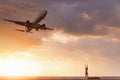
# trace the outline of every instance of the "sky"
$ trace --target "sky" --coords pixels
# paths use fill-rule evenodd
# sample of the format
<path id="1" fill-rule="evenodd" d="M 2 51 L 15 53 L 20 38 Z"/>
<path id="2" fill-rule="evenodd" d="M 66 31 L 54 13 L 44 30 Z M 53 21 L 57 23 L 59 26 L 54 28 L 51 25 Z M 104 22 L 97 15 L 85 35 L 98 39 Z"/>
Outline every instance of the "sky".
<path id="1" fill-rule="evenodd" d="M 120 76 L 120 49 L 120 22 L 119 24 L 120 18 L 120 0 L 103 0 L 105 1 L 97 0 L 0 0 L 0 71 L 1 69 L 0 75 L 7 76 L 5 75 L 20 76 L 18 75 L 27 76 L 80 76 L 84 76 L 85 71 L 83 66 L 88 63 L 89 69 L 89 76 Z M 41 30 L 37 32 L 34 30 L 31 31 L 34 33 L 23 33 L 15 31 L 15 29 L 24 29 L 24 27 L 11 23 L 3 21 L 2 19 L 9 19 L 13 20 L 22 21 L 30 20 L 31 22 L 35 20 L 39 14 L 42 9 L 48 10 L 48 13 L 44 20 L 41 21 L 40 24 L 46 23 L 47 27 L 55 28 L 55 31 L 46 31 L 48 30 L 43 31 Z"/>

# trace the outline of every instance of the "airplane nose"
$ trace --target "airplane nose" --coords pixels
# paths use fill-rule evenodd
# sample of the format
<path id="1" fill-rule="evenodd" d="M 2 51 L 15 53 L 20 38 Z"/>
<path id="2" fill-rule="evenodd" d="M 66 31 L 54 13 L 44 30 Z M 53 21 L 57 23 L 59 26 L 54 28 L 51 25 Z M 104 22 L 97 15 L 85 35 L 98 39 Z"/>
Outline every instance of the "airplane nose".
<path id="1" fill-rule="evenodd" d="M 45 15 L 46 15 L 48 11 L 46 10 L 43 11 Z"/>
<path id="2" fill-rule="evenodd" d="M 44 9 L 43 12 L 47 12 L 49 10 Z"/>
<path id="3" fill-rule="evenodd" d="M 47 10 L 43 10 L 43 16 L 45 17 L 46 16 L 48 11 Z"/>

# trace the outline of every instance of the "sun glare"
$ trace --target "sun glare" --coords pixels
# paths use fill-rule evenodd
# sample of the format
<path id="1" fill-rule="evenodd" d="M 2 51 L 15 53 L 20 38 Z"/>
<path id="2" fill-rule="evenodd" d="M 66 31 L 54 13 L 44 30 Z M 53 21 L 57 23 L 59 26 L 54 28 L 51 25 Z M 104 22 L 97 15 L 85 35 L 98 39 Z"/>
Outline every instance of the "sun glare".
<path id="1" fill-rule="evenodd" d="M 32 60 L 25 58 L 27 59 L 24 59 L 14 56 L 15 57 L 11 56 L 13 57 L 8 57 L 4 59 L 1 59 L 0 62 L 0 76 L 36 76 L 41 75 L 42 71 L 42 68 L 39 62 L 38 64 L 37 61 Z"/>

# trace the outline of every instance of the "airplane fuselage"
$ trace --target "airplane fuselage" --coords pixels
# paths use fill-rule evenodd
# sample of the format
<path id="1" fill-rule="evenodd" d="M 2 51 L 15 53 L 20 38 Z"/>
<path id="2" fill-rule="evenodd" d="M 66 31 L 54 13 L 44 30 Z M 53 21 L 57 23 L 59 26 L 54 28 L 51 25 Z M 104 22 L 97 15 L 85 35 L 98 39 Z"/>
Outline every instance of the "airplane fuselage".
<path id="1" fill-rule="evenodd" d="M 35 29 L 37 32 L 40 28 L 42 30 L 46 30 L 48 28 L 44 25 L 46 24 L 39 25 L 41 24 L 38 24 L 34 25 L 34 23 L 28 23 L 26 27 L 26 25 L 24 26 L 28 29 Z"/>
<path id="2" fill-rule="evenodd" d="M 47 10 L 43 10 L 40 14 L 40 18 L 39 16 L 36 21 L 34 23 L 30 23 L 30 21 L 28 19 L 25 23 L 25 27 L 27 27 L 27 30 L 26 31 L 28 32 L 33 29 L 36 29 L 36 31 L 40 30 L 38 29 L 45 30 L 48 28 L 44 26 L 46 25 L 44 24 L 41 25 L 37 23 L 42 20 L 43 18 L 44 20 L 44 18 L 47 14 Z"/>
<path id="3" fill-rule="evenodd" d="M 47 30 L 45 29 L 51 30 L 55 30 L 47 27 L 46 26 L 45 24 L 40 24 L 42 25 L 39 24 L 41 20 L 43 20 L 47 14 L 47 10 L 42 10 L 41 13 L 40 13 L 38 18 L 33 22 L 28 21 L 30 20 L 25 21 L 27 22 L 17 21 L 6 19 L 2 19 L 9 22 L 12 22 L 19 25 L 24 26 L 25 26 L 25 30 L 18 30 L 17 28 L 17 31 L 28 32 L 29 32 L 33 29 L 35 29 L 37 32 L 39 29 L 43 30 Z"/>

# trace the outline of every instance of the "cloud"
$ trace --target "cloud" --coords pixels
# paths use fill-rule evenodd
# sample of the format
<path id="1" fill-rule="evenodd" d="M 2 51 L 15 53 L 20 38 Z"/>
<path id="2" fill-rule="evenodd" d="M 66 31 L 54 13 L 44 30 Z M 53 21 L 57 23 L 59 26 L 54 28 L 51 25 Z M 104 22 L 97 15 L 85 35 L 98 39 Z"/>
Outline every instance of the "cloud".
<path id="1" fill-rule="evenodd" d="M 7 17 L 9 13 L 10 16 L 12 16 L 8 18 L 13 18 L 19 20 L 17 19 L 24 20 L 28 19 L 33 20 L 40 11 L 40 10 L 44 9 L 48 9 L 48 14 L 46 18 L 48 20 L 46 21 L 48 26 L 54 26 L 58 29 L 62 28 L 63 29 L 65 33 L 78 36 L 85 35 L 90 35 L 101 36 L 106 35 L 110 33 L 109 31 L 109 27 L 115 27 L 119 28 L 119 20 L 120 20 L 118 16 L 117 17 L 117 12 L 116 8 L 119 4 L 118 5 L 119 1 L 104 1 L 104 5 L 103 2 L 95 1 L 94 0 L 92 1 L 84 0 L 86 1 L 81 0 L 71 1 L 73 0 L 68 0 L 64 1 L 64 0 L 59 1 L 59 0 L 49 2 L 46 0 L 35 0 L 33 4 L 33 2 L 32 0 L 26 1 L 28 0 L 23 1 L 14 0 L 10 0 L 6 1 L 2 1 L 1 5 L 2 6 L 0 7 L 5 9 L 1 9 L 2 17 Z M 100 26 L 98 30 L 98 25 Z M 27 8 L 26 6 L 27 4 Z M 108 3 L 110 4 L 107 4 Z M 18 17 L 19 16 L 21 17 Z"/>
<path id="2" fill-rule="evenodd" d="M 118 16 L 119 16 L 119 1 L 115 0 L 107 0 L 103 2 L 94 0 L 90 1 L 86 0 L 50 0 L 52 1 L 44 0 L 31 0 L 0 0 L 0 18 L 5 18 L 17 20 L 22 21 L 26 21 L 24 20 L 29 19 L 32 21 L 42 9 L 47 9 L 48 13 L 45 19 L 40 24 L 44 23 L 49 27 L 54 27 L 57 29 L 54 31 L 41 31 L 37 32 L 33 31 L 35 33 L 31 34 L 27 34 L 13 31 L 17 28 L 23 29 L 23 27 L 14 24 L 1 21 L 0 25 L 5 27 L 0 27 L 1 40 L 0 42 L 2 46 L 0 46 L 0 50 L 2 51 L 6 51 L 6 50 L 11 52 L 20 51 L 24 51 L 34 53 L 35 57 L 39 61 L 43 61 L 43 65 L 45 65 L 45 70 L 47 70 L 50 72 L 53 70 L 53 74 L 61 75 L 60 74 L 59 72 L 71 75 L 78 75 L 82 73 L 80 72 L 75 72 L 77 71 L 81 71 L 81 66 L 83 67 L 85 63 L 89 63 L 92 68 L 91 72 L 97 73 L 97 70 L 99 70 L 100 74 L 106 73 L 106 74 L 110 73 L 115 75 L 116 73 L 118 76 L 119 72 L 117 73 L 113 72 L 114 65 L 117 65 L 116 72 L 119 70 L 119 66 L 120 66 L 118 63 L 120 62 L 119 55 L 120 51 L 119 49 L 120 45 L 119 41 L 120 39 L 119 34 L 120 36 L 119 22 L 120 20 Z M 55 67 L 58 71 L 58 73 L 54 73 L 54 69 Z M 66 69 L 71 72 L 67 73 L 65 69 Z M 53 68 L 49 69 L 48 66 L 53 67 Z M 112 70 L 109 73 L 106 70 Z M 83 70 L 82 68 L 83 72 L 84 74 L 84 68 Z M 70 74 L 70 73 L 74 73 L 75 74 Z M 59 66 L 57 65 L 55 64 L 59 64 Z M 47 74 L 47 71 L 46 72 L 45 74 Z M 61 71 L 64 70 L 63 72 Z"/>
<path id="3" fill-rule="evenodd" d="M 120 18 L 116 17 L 115 9 L 114 8 L 116 7 L 113 3 L 111 7 L 108 6 L 110 5 L 106 5 L 105 7 L 104 10 L 102 6 L 104 6 L 105 4 L 101 6 L 100 4 L 99 9 L 94 9 L 96 10 L 91 9 L 91 7 L 90 6 L 86 6 L 86 4 L 82 6 L 81 6 L 79 2 L 77 3 L 70 4 L 64 3 L 56 3 L 57 7 L 54 5 L 55 10 L 53 11 L 57 11 L 53 14 L 59 14 L 61 14 L 57 16 L 57 15 L 54 17 L 59 17 L 56 21 L 62 24 L 63 25 L 61 25 L 66 33 L 76 35 L 96 35 L 100 36 L 109 34 L 109 32 L 108 28 L 111 27 L 119 27 L 120 23 L 119 25 L 119 19 Z M 84 18 L 79 16 L 85 14 L 90 15 L 88 16 L 92 18 L 91 19 L 86 21 L 83 19 Z M 97 29 L 97 26 L 95 25 L 100 25 L 100 28 L 102 29 Z M 83 6 L 86 9 L 82 10 Z M 57 8 L 59 8 L 59 12 L 58 10 Z M 107 25 L 104 27 L 102 26 Z"/>
<path id="4" fill-rule="evenodd" d="M 37 56 L 38 60 L 39 60 L 44 63 L 46 61 L 45 66 L 47 66 L 51 64 L 55 69 L 51 69 L 53 70 L 53 73 L 50 75 L 54 75 L 54 73 L 58 74 L 59 75 L 61 74 L 66 75 L 80 75 L 78 74 L 84 75 L 84 69 L 80 69 L 85 66 L 83 65 L 85 64 L 89 64 L 91 68 L 90 69 L 91 75 L 99 75 L 104 74 L 109 75 L 109 72 L 115 73 L 113 74 L 111 75 L 116 75 L 120 73 L 114 72 L 113 68 L 115 64 L 116 65 L 119 66 L 118 63 L 120 62 L 119 55 L 119 49 L 120 45 L 119 42 L 114 42 L 111 40 L 107 38 L 97 39 L 99 38 L 95 39 L 86 37 L 81 37 L 83 38 L 79 38 L 76 40 L 69 41 L 65 43 L 58 40 L 52 38 L 51 40 L 49 39 L 43 41 L 43 45 L 41 46 L 35 46 L 29 49 L 30 52 Z M 71 71 L 71 74 L 68 72 L 69 73 L 64 72 L 65 70 L 66 68 L 69 71 Z M 116 67 L 116 71 L 119 70 L 119 67 Z M 57 70 L 56 69 L 60 69 L 61 70 L 56 73 Z M 61 34 L 63 35 L 61 36 L 65 36 L 67 37 L 68 35 Z M 106 70 L 109 70 L 109 69 L 111 70 L 106 72 Z M 44 67 L 47 68 L 49 70 L 49 68 L 48 67 Z M 57 64 L 59 65 L 54 65 Z M 49 71 L 47 72 L 49 73 Z M 95 65 L 96 64 L 98 65 Z"/>
<path id="5" fill-rule="evenodd" d="M 64 1 L 64 0 L 59 1 L 59 0 L 49 2 L 46 0 L 35 0 L 33 4 L 33 2 L 32 0 L 26 1 L 28 0 L 23 1 L 13 0 L 1 0 L 1 10 L 0 8 L 2 15 L 3 16 L 16 18 L 20 19 L 20 17 L 16 17 L 20 15 L 22 16 L 22 19 L 26 19 L 25 16 L 26 14 L 28 18 L 36 17 L 33 15 L 38 13 L 35 12 L 38 12 L 43 9 L 46 8 L 48 9 L 48 14 L 45 21 L 44 21 L 41 23 L 45 22 L 49 28 L 50 25 L 51 27 L 54 26 L 57 28 L 57 31 L 56 32 L 42 32 L 29 35 L 27 39 L 33 41 L 31 42 L 36 42 L 32 44 L 35 45 L 37 44 L 35 43 L 40 43 L 40 44 L 42 43 L 42 39 L 50 39 L 49 37 L 52 36 L 53 39 L 57 41 L 59 39 L 64 42 L 73 40 L 72 38 L 84 36 L 84 35 L 89 36 L 90 36 L 92 39 L 94 35 L 96 37 L 102 36 L 101 40 L 106 37 L 103 36 L 110 36 L 109 39 L 112 40 L 118 40 L 119 42 L 119 31 L 115 31 L 118 29 L 119 29 L 119 18 L 117 12 L 118 14 L 118 5 L 119 1 L 114 1 L 110 0 L 109 2 L 107 1 L 104 2 L 94 1 L 89 2 L 88 0 L 82 1 L 84 0 L 75 0 L 77 1 L 68 0 Z M 58 33 L 61 29 L 62 31 L 63 32 L 57 35 L 61 35 L 60 36 L 56 36 L 58 30 Z M 111 31 L 114 30 L 114 33 L 111 34 Z M 4 30 L 8 29 L 7 26 Z M 68 35 L 66 36 L 62 35 L 64 34 Z M 8 15 L 9 13 L 10 15 L 10 17 Z M 95 6 L 95 8 L 92 7 Z M 44 34 L 44 35 L 41 34 L 45 33 Z M 56 35 L 54 36 L 51 35 Z M 78 45 L 77 48 L 79 47 Z M 91 4 L 92 2 L 92 6 Z M 27 4 L 27 8 L 26 6 Z M 29 42 L 28 40 L 27 42 Z M 107 48 L 106 50 L 108 50 Z M 108 3 L 110 4 L 107 4 Z M 2 9 L 3 8 L 5 9 Z M 29 16 L 31 17 L 28 17 Z M 69 35 L 71 36 L 68 36 Z M 84 45 L 83 46 L 84 48 Z"/>
<path id="6" fill-rule="evenodd" d="M 19 26 L 15 24 L 3 22 L 3 20 L 1 24 L 0 22 L 1 27 L 0 32 L 1 35 L 0 40 L 0 45 L 1 43 L 0 50 L 2 52 L 8 52 L 21 51 L 25 51 L 32 47 L 33 46 L 37 45 L 41 45 L 42 43 L 42 38 L 47 38 L 50 34 L 51 36 L 51 32 L 53 31 L 42 31 L 36 32 L 33 30 L 31 31 L 35 33 L 31 34 L 33 33 L 24 33 L 15 31 L 15 29 L 24 29 L 24 28 L 23 26 Z"/>

